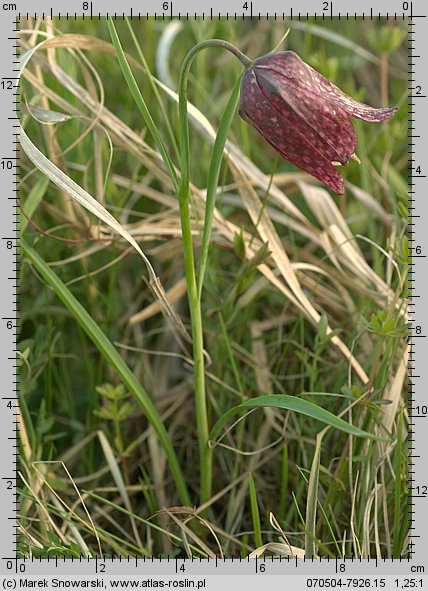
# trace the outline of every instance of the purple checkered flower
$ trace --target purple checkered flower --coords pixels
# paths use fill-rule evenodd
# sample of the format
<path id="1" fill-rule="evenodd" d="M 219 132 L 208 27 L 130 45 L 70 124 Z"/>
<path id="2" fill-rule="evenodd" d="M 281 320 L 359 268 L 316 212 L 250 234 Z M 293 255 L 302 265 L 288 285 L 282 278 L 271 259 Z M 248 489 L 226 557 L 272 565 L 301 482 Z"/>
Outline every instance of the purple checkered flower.
<path id="1" fill-rule="evenodd" d="M 308 65 L 295 52 L 288 51 L 270 54 L 257 59 L 245 70 L 241 84 L 240 115 L 264 137 L 281 156 L 318 179 L 338 194 L 344 194 L 344 181 L 335 166 L 339 164 L 345 165 L 352 158 L 358 160 L 355 154 L 357 139 L 350 117 L 372 122 L 385 121 L 394 115 L 396 108 L 375 109 L 357 101 L 344 94 L 341 90 Z"/>

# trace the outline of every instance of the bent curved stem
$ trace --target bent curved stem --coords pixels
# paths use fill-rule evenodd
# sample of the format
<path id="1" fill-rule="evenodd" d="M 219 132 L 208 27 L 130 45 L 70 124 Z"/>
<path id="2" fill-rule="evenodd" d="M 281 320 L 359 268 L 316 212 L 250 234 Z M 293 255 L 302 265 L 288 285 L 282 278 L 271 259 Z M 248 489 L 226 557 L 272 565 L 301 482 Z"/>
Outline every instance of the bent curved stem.
<path id="1" fill-rule="evenodd" d="M 193 344 L 195 401 L 199 452 L 200 472 L 200 504 L 205 503 L 211 497 L 212 483 L 212 453 L 208 446 L 209 434 L 207 404 L 205 385 L 203 329 L 201 310 L 201 286 L 197 284 L 191 228 L 191 223 L 189 203 L 190 183 L 190 161 L 189 138 L 187 107 L 187 89 L 190 67 L 198 52 L 209 47 L 221 47 L 231 52 L 247 67 L 251 66 L 252 61 L 234 46 L 223 40 L 211 39 L 203 41 L 192 48 L 186 56 L 181 67 L 179 82 L 179 115 L 181 170 L 181 180 L 179 188 L 179 200 L 186 280 L 192 328 Z"/>

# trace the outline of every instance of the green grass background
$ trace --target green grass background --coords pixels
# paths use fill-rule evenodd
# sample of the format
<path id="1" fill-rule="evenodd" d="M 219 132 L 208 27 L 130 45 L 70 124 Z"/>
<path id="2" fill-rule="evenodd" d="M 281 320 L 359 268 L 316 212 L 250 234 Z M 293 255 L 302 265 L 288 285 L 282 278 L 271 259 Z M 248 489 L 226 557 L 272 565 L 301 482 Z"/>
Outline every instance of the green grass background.
<path id="1" fill-rule="evenodd" d="M 22 475 L 20 553 L 25 556 L 130 555 L 248 556 L 251 552 L 291 555 L 396 557 L 409 555 L 407 453 L 406 311 L 409 247 L 406 235 L 408 195 L 408 122 L 406 22 L 396 21 L 268 22 L 184 21 L 165 56 L 161 51 L 169 22 L 132 20 L 132 28 L 147 67 L 165 83 L 165 67 L 175 91 L 182 61 L 194 44 L 208 38 L 228 39 L 253 59 L 274 49 L 289 25 L 292 29 L 280 49 L 291 49 L 350 95 L 374 106 L 400 106 L 396 116 L 386 124 L 355 122 L 361 166 L 352 162 L 340 172 L 372 201 L 359 200 L 348 186 L 345 197 L 329 197 L 353 234 L 373 277 L 333 259 L 338 247 L 330 240 L 330 251 L 314 241 L 315 229 L 328 237 L 329 217 L 323 222 L 297 182 L 320 186 L 282 159 L 236 114 L 228 138 L 286 195 L 309 226 L 306 234 L 289 221 L 294 219 L 266 189 L 255 186 L 264 213 L 270 217 L 291 262 L 306 265 L 296 271 L 309 300 L 322 318 L 316 326 L 272 283 L 263 278 L 257 265 L 265 264 L 280 277 L 275 253 L 260 237 L 239 192 L 246 189 L 223 161 L 216 209 L 240 230 L 228 241 L 214 224 L 202 299 L 209 425 L 239 403 L 269 394 L 298 397 L 382 439 L 356 438 L 301 412 L 267 407 L 229 419 L 217 438 L 213 454 L 213 497 L 201 513 L 198 449 L 190 344 L 178 338 L 170 321 L 156 309 L 143 261 L 123 239 L 103 231 L 101 223 L 66 196 L 23 156 L 21 167 L 21 231 L 25 244 L 21 276 L 20 413 Z M 72 37 L 67 47 L 39 49 L 24 71 L 21 87 L 23 129 L 39 150 L 98 201 L 122 224 L 138 233 L 136 239 L 153 265 L 166 290 L 176 287 L 175 309 L 190 331 L 177 195 L 114 55 L 95 43 L 97 39 L 112 44 L 105 20 L 55 21 L 51 23 L 29 21 L 21 27 L 22 52 L 49 35 L 86 35 L 87 49 L 78 49 Z M 217 48 L 199 53 L 190 71 L 189 98 L 216 130 L 242 67 L 231 55 Z M 142 69 L 132 65 L 136 82 L 174 165 L 180 164 L 177 104 L 152 83 Z M 142 393 L 153 403 L 185 479 L 189 500 L 184 504 L 170 462 L 140 405 Z M 206 188 L 212 145 L 193 125 L 190 129 L 191 183 L 200 190 Z M 331 342 L 327 322 L 357 358 L 370 380 L 364 384 Z M 72 92 L 70 80 L 82 85 L 108 111 L 107 122 L 91 110 L 78 92 Z M 123 49 L 141 64 L 141 57 L 125 22 L 115 23 Z M 139 136 L 145 147 L 147 160 L 133 141 L 113 131 L 114 117 Z M 193 196 L 191 201 L 196 259 L 201 231 L 201 210 Z M 390 296 L 380 294 L 374 276 L 388 286 Z M 144 309 L 147 317 L 134 323 L 132 317 Z M 386 429 L 387 408 L 395 409 Z"/>

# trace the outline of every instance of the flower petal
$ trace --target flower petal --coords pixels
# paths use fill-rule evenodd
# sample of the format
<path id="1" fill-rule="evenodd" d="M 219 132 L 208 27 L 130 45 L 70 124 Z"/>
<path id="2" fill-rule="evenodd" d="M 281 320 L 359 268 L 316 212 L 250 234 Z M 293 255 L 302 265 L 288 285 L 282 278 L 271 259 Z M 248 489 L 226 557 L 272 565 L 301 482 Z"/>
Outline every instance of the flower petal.
<path id="1" fill-rule="evenodd" d="M 269 54 L 255 60 L 255 66 L 268 68 L 288 78 L 293 78 L 293 83 L 323 95 L 353 117 L 371 122 L 382 122 L 392 117 L 398 108 L 383 108 L 377 109 L 355 100 L 347 95 L 335 85 L 306 63 L 294 52 L 288 51 Z"/>
<path id="2" fill-rule="evenodd" d="M 300 84 L 299 80 L 291 80 L 274 70 L 254 68 L 255 74 L 263 93 L 276 109 L 280 111 L 287 105 L 301 120 L 301 125 L 307 126 L 306 134 L 308 139 L 330 162 L 335 161 L 346 164 L 354 152 L 357 144 L 357 138 L 348 114 L 331 101 L 319 94 L 307 85 Z"/>
<path id="3" fill-rule="evenodd" d="M 340 107 L 350 115 L 355 118 L 370 122 L 382 122 L 392 117 L 398 109 L 396 107 L 390 108 L 373 108 L 352 98 L 344 93 L 336 86 L 316 71 L 309 67 L 312 70 L 314 78 L 316 78 L 320 87 L 330 100 Z"/>
<path id="4" fill-rule="evenodd" d="M 244 74 L 241 85 L 241 92 L 240 115 L 258 131 L 272 146 L 275 150 L 292 163 L 320 180 L 337 193 L 344 194 L 344 185 L 342 177 L 333 166 L 330 159 L 325 156 L 325 152 L 329 150 L 330 146 L 306 124 L 296 112 L 285 104 L 281 105 L 280 113 L 261 91 L 253 69 L 249 69 Z"/>

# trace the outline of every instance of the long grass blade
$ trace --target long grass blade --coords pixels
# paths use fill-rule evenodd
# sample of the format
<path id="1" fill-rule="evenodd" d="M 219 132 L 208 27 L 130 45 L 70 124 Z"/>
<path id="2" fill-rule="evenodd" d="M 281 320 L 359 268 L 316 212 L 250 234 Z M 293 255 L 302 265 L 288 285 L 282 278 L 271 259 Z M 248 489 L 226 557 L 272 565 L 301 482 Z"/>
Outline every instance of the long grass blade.
<path id="1" fill-rule="evenodd" d="M 255 543 L 256 547 L 262 546 L 262 540 L 261 529 L 260 516 L 255 485 L 254 480 L 252 473 L 249 473 L 248 477 L 248 481 L 250 498 L 251 511 L 254 534 Z"/>
<path id="2" fill-rule="evenodd" d="M 137 84 L 127 60 L 118 36 L 112 19 L 108 19 L 107 23 L 111 37 L 121 69 L 129 89 L 134 99 L 136 104 L 139 109 L 163 159 L 176 189 L 178 192 L 179 183 L 173 163 L 147 106 Z"/>
<path id="3" fill-rule="evenodd" d="M 252 409 L 267 407 L 296 412 L 315 419 L 328 426 L 336 428 L 350 435 L 376 440 L 379 440 L 378 436 L 367 432 L 354 426 L 321 407 L 315 404 L 295 396 L 281 395 L 266 395 L 249 400 L 230 409 L 219 418 L 212 429 L 210 435 L 210 440 L 213 442 L 217 439 L 226 423 L 234 416 L 248 411 Z"/>
<path id="4" fill-rule="evenodd" d="M 321 448 L 324 430 L 318 434 L 316 441 L 316 446 L 312 463 L 309 481 L 309 487 L 306 505 L 306 517 L 305 540 L 305 556 L 309 558 L 313 558 L 317 555 L 316 550 L 316 535 L 315 535 L 318 498 L 318 490 Z"/>
<path id="5" fill-rule="evenodd" d="M 39 205 L 45 194 L 49 184 L 49 178 L 43 178 L 38 181 L 31 190 L 28 195 L 27 199 L 25 201 L 25 206 L 22 207 L 22 211 L 20 215 L 20 222 L 19 226 L 20 236 L 23 236 L 28 225 L 29 221 Z"/>
<path id="6" fill-rule="evenodd" d="M 138 381 L 130 369 L 101 329 L 70 291 L 40 256 L 25 240 L 21 238 L 20 245 L 23 253 L 30 261 L 46 282 L 54 291 L 68 309 L 78 323 L 95 345 L 101 354 L 121 379 L 143 411 L 156 433 L 168 459 L 170 469 L 173 475 L 181 501 L 186 505 L 190 505 L 190 499 L 186 484 L 176 455 L 166 430 L 153 403 L 144 388 Z"/>
<path id="7" fill-rule="evenodd" d="M 151 72 L 148 64 L 130 20 L 128 17 L 125 17 L 125 21 L 134 44 L 139 56 L 144 69 L 147 75 L 147 79 L 151 89 L 155 97 L 170 139 L 172 147 L 173 147 L 176 157 L 179 158 L 179 148 L 172 127 L 171 123 L 164 106 L 159 92 L 158 87 L 155 83 L 154 77 Z"/>

